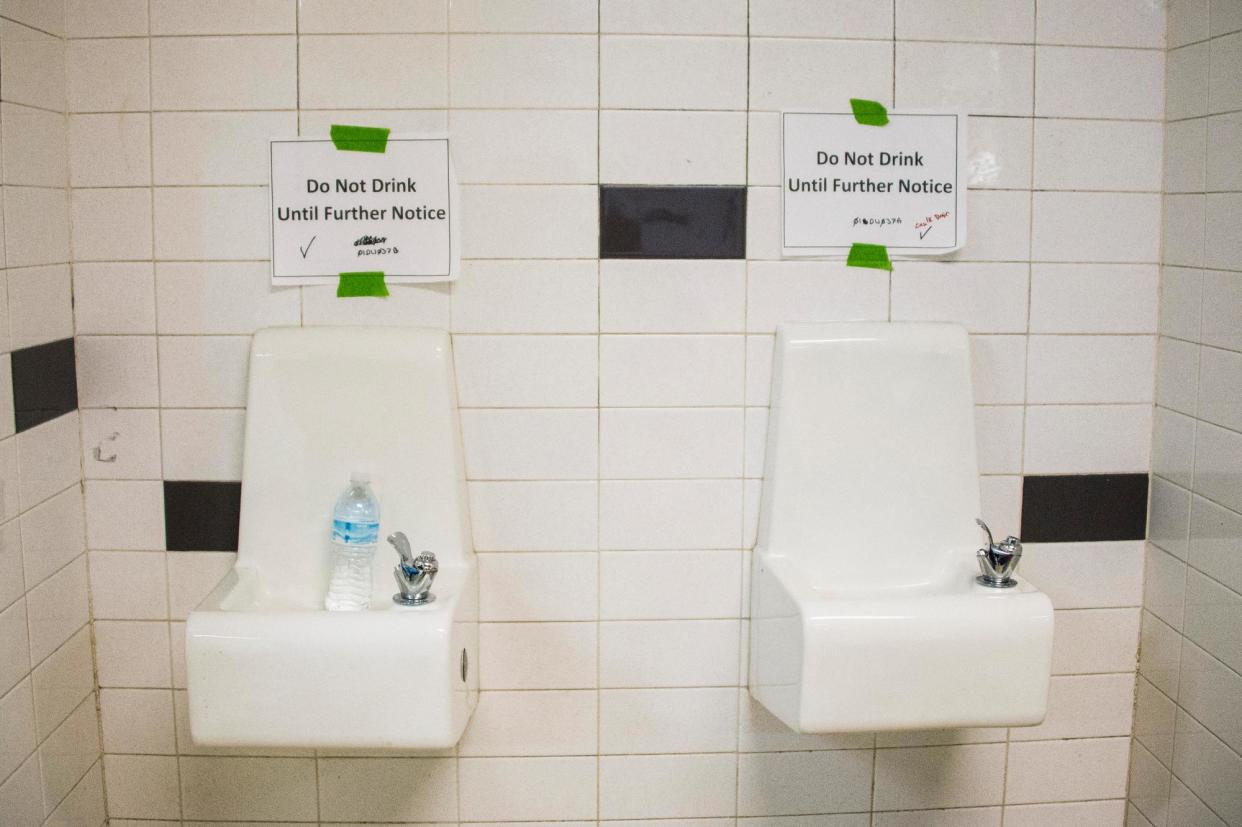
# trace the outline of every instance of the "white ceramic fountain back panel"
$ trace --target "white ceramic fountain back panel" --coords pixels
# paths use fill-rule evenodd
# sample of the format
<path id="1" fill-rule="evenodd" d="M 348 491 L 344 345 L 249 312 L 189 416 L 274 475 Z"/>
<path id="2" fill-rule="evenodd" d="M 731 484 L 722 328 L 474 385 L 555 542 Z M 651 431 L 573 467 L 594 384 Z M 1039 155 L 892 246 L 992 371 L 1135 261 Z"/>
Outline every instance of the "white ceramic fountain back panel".
<path id="1" fill-rule="evenodd" d="M 814 588 L 835 594 L 882 589 L 915 589 L 942 583 L 970 568 L 981 537 L 973 521 L 980 511 L 968 335 L 959 325 L 934 323 L 838 323 L 786 325 L 779 328 L 773 370 L 772 400 L 758 547 L 770 554 L 795 558 Z"/>
<path id="2" fill-rule="evenodd" d="M 329 579 L 330 520 L 334 504 L 354 470 L 369 470 L 381 510 L 379 559 L 373 567 L 373 601 L 386 604 L 395 589 L 389 564 L 397 559 L 381 538 L 395 530 L 405 531 L 416 550 L 432 549 L 445 567 L 472 557 L 449 336 L 445 332 L 412 328 L 323 328 L 266 328 L 253 336 L 245 440 L 238 566 L 257 568 L 267 604 L 301 608 L 318 608 Z"/>

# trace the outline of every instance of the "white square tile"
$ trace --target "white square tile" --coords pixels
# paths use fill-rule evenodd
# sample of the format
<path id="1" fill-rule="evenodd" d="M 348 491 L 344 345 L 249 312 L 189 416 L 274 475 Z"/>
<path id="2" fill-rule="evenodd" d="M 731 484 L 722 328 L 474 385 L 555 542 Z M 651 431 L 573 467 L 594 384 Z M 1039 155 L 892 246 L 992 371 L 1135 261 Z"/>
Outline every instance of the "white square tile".
<path id="1" fill-rule="evenodd" d="M 24 562 L 23 573 L 26 590 L 40 583 L 85 551 L 85 527 L 81 490 L 76 485 L 71 487 L 26 511 L 20 518 L 21 546 Z"/>
<path id="2" fill-rule="evenodd" d="M 102 689 L 99 697 L 101 712 L 104 751 L 111 753 L 176 754 L 172 691 L 160 689 Z"/>
<path id="3" fill-rule="evenodd" d="M 1213 37 L 1242 29 L 1242 12 L 1232 0 L 1218 0 L 1211 4 L 1209 19 L 1209 31 Z"/>
<path id="4" fill-rule="evenodd" d="M 1176 704 L 1156 688 L 1144 677 L 1140 675 L 1137 679 L 1137 684 L 1134 714 L 1134 737 L 1163 763 L 1171 763 L 1173 755 L 1174 720 Z"/>
<path id="5" fill-rule="evenodd" d="M 1194 490 L 1198 493 L 1236 511 L 1242 511 L 1242 434 L 1201 422 L 1196 427 L 1194 446 Z"/>
<path id="6" fill-rule="evenodd" d="M 893 14 L 891 9 L 883 4 L 870 3 L 865 0 L 828 0 L 824 2 L 801 3 L 784 0 L 753 0 L 750 9 L 752 36 L 793 36 L 847 38 L 889 38 L 893 29 Z"/>
<path id="7" fill-rule="evenodd" d="M 1203 274 L 1202 331 L 1202 340 L 1204 344 L 1235 350 L 1242 350 L 1242 275 L 1235 273 L 1221 273 L 1207 272 Z"/>
<path id="8" fill-rule="evenodd" d="M 159 411 L 154 409 L 130 409 L 102 408 L 81 410 L 82 446 L 83 450 L 82 465 L 86 479 L 157 479 L 161 477 Z"/>
<path id="9" fill-rule="evenodd" d="M 1164 52 L 1151 50 L 1075 48 L 1055 46 L 1039 46 L 1037 50 L 1035 81 L 1035 115 L 1049 117 L 1151 119 L 1160 120 L 1163 113 L 1163 97 L 1158 93 L 1164 73 Z"/>
<path id="10" fill-rule="evenodd" d="M 1216 153 L 1208 150 L 1208 132 L 1210 122 L 1218 120 L 1197 118 L 1193 120 L 1168 122 L 1164 125 L 1165 143 L 1163 151 L 1164 179 L 1164 192 L 1184 193 L 1203 192 L 1206 188 L 1208 156 L 1212 154 L 1214 166 L 1219 166 Z M 1215 134 L 1213 142 L 1228 143 L 1227 134 Z M 1216 174 L 1228 178 L 1230 173 L 1215 168 Z M 1213 176 L 1214 188 L 1218 185 Z"/>
<path id="11" fill-rule="evenodd" d="M 1031 474 L 1104 473 L 1130 473 L 1146 471 L 1149 466 L 1152 411 L 1149 405 L 1042 405 L 1028 408 L 1027 413 L 1024 456 L 1024 473 Z"/>
<path id="12" fill-rule="evenodd" d="M 973 333 L 1025 333 L 1029 269 L 1026 264 L 998 264 L 907 262 L 892 272 L 891 317 L 895 320 L 957 321 Z"/>
<path id="13" fill-rule="evenodd" d="M 591 261 L 530 261 L 468 260 L 463 262 L 461 275 L 452 287 L 452 328 L 455 333 L 595 333 L 598 329 L 598 263 Z"/>
<path id="14" fill-rule="evenodd" d="M 987 42 L 1030 43 L 1034 38 L 1034 2 L 1025 2 L 1002 5 L 974 0 L 945 0 L 932 6 L 913 0 L 898 0 L 896 7 L 896 35 L 898 39 L 959 40 L 977 40 Z"/>
<path id="15" fill-rule="evenodd" d="M 163 446 L 163 476 L 168 479 L 181 480 L 205 480 L 228 481 L 241 479 L 244 420 L 244 410 L 189 410 L 167 409 L 161 413 L 161 442 Z"/>
<path id="16" fill-rule="evenodd" d="M 1166 266 L 1161 269 L 1161 277 L 1158 326 L 1160 334 L 1199 342 L 1201 331 L 1201 319 L 1203 312 L 1203 273 L 1199 270 Z"/>
<path id="17" fill-rule="evenodd" d="M 316 765 L 312 758 L 295 758 L 181 757 L 178 761 L 182 778 L 182 811 L 186 818 L 216 820 L 235 819 L 275 820 L 279 819 L 302 820 L 315 817 L 318 810 L 316 795 Z"/>
<path id="18" fill-rule="evenodd" d="M 744 344 L 742 336 L 602 336 L 600 342 L 600 404 L 615 406 L 644 406 L 736 405 L 741 403 L 743 393 L 741 368 L 744 358 Z"/>
<path id="19" fill-rule="evenodd" d="M 1035 192 L 1033 196 L 1032 257 L 1039 261 L 1110 262 L 1154 263 L 1159 260 L 1161 197 L 1155 194 L 1055 192 Z M 1081 221 L 1083 215 L 1093 215 L 1092 221 Z"/>
<path id="20" fill-rule="evenodd" d="M 153 688 L 165 688 L 171 685 L 168 624 L 164 622 L 146 621 L 119 621 L 104 620 L 94 623 L 98 679 L 101 687 Z"/>
<path id="21" fill-rule="evenodd" d="M 576 621 L 595 620 L 598 616 L 598 554 L 592 552 L 512 552 L 480 554 L 478 558 L 480 583 L 479 588 L 480 620 L 500 622 L 541 621 Z"/>
<path id="22" fill-rule="evenodd" d="M 747 116 L 742 112 L 685 112 L 605 110 L 600 113 L 600 180 L 616 184 L 705 185 L 745 184 L 746 180 Z"/>
<path id="23" fill-rule="evenodd" d="M 887 273 L 846 267 L 840 261 L 785 262 L 752 262 L 748 264 L 746 322 L 748 332 L 774 332 L 777 324 L 795 322 L 853 320 L 883 320 L 887 318 L 889 277 Z"/>
<path id="24" fill-rule="evenodd" d="M 785 39 L 755 38 L 750 41 L 749 106 L 751 110 L 776 111 L 796 110 L 811 111 L 844 111 L 850 97 L 873 99 L 887 105 L 892 104 L 893 48 L 892 43 L 839 40 Z"/>
<path id="25" fill-rule="evenodd" d="M 1186 266 L 1202 266 L 1204 262 L 1204 249 L 1206 234 L 1206 196 L 1198 194 L 1167 194 L 1163 200 L 1162 237 L 1163 244 L 1162 261 L 1167 264 L 1176 264 Z"/>
<path id="26" fill-rule="evenodd" d="M 1211 189 L 1242 190 L 1242 172 L 1234 160 L 1242 149 L 1242 112 L 1210 117 L 1207 121 L 1206 153 L 1205 162 L 1206 181 L 1211 182 Z M 1180 124 L 1168 124 L 1170 131 L 1182 125 Z M 1186 124 L 1201 124 L 1203 121 L 1191 121 Z"/>
<path id="27" fill-rule="evenodd" d="M 151 33 L 155 35 L 291 33 L 295 31 L 295 5 L 291 0 L 201 0 L 150 0 L 150 19 Z"/>
<path id="28" fill-rule="evenodd" d="M 1209 49 L 1206 42 L 1169 50 L 1166 59 L 1166 119 L 1171 121 L 1186 118 L 1202 116 L 1208 114 L 1208 93 Z"/>
<path id="29" fill-rule="evenodd" d="M 587 184 L 597 182 L 598 136 L 597 113 L 586 110 L 515 110 L 454 110 L 451 115 L 451 136 L 455 171 L 463 183 Z M 504 141 L 495 140 L 498 135 L 506 136 Z"/>
<path id="30" fill-rule="evenodd" d="M 335 285 L 308 286 L 301 289 L 302 305 L 302 323 L 306 325 L 344 325 L 359 326 L 380 325 L 448 328 L 450 315 L 450 287 L 447 283 L 389 285 L 390 295 L 383 298 L 361 297 L 343 301 L 337 298 Z"/>
<path id="31" fill-rule="evenodd" d="M 163 487 L 161 481 L 122 481 L 92 480 L 85 483 L 85 500 L 87 519 L 87 545 L 91 549 L 161 550 L 165 545 L 164 526 Z"/>
<path id="32" fill-rule="evenodd" d="M 105 6 L 93 0 L 68 0 L 66 7 L 66 35 L 71 38 L 137 36 L 148 34 L 148 0 L 115 0 Z"/>
<path id="33" fill-rule="evenodd" d="M 0 691 L 7 692 L 29 673 L 31 668 L 26 605 L 25 600 L 20 600 L 0 612 L 0 654 L 5 655 L 0 661 Z"/>
<path id="34" fill-rule="evenodd" d="M 195 407 L 240 408 L 245 406 L 250 336 L 204 336 L 188 337 L 160 336 L 159 342 L 160 402 L 165 407 Z"/>
<path id="35" fill-rule="evenodd" d="M 262 260 L 271 256 L 267 229 L 269 204 L 267 189 L 263 187 L 211 188 L 180 187 L 176 188 L 155 188 L 154 193 L 154 233 L 155 257 L 159 259 L 188 260 L 206 259 L 229 260 Z"/>
<path id="36" fill-rule="evenodd" d="M 1032 404 L 1057 403 L 1132 403 L 1152 401 L 1155 366 L 1155 336 L 1073 336 L 1059 335 L 1055 336 L 1030 336 L 1028 350 L 1027 401 Z"/>
<path id="37" fill-rule="evenodd" d="M 600 651 L 599 678 L 601 687 L 614 688 L 737 686 L 739 678 L 739 620 L 663 620 L 659 621 L 609 621 L 600 624 Z"/>
<path id="38" fill-rule="evenodd" d="M 734 812 L 736 792 L 737 756 L 732 754 L 711 755 L 613 756 L 600 757 L 599 804 L 601 818 L 657 818 L 729 816 Z"/>
<path id="39" fill-rule="evenodd" d="M 686 409 L 605 409 L 600 412 L 600 477 L 607 479 L 636 479 L 722 477 L 740 477 L 742 473 L 743 414 L 741 408 Z"/>
<path id="40" fill-rule="evenodd" d="M 73 302 L 68 265 L 53 266 L 12 269 L 7 270 L 8 306 L 10 321 L 10 345 L 14 350 L 68 338 L 73 335 Z"/>
<path id="41" fill-rule="evenodd" d="M 598 641 L 597 624 L 593 622 L 559 623 L 485 623 L 480 625 L 480 689 L 485 690 L 515 689 L 586 689 L 595 687 Z"/>
<path id="42" fill-rule="evenodd" d="M 318 783 L 319 815 L 325 818 L 339 819 L 443 821 L 455 819 L 457 810 L 457 783 L 452 760 L 437 758 L 362 758 L 356 759 L 324 759 L 319 762 L 316 780 L 312 772 L 312 783 Z M 418 795 L 409 794 L 411 786 L 420 791 Z"/>
<path id="43" fill-rule="evenodd" d="M 449 88 L 454 107 L 478 108 L 594 108 L 598 100 L 597 69 L 597 37 L 582 35 L 458 35 L 453 38 L 449 70 Z"/>
<path id="44" fill-rule="evenodd" d="M 0 24 L 0 72 L 4 77 L 4 94 L 6 101 L 34 106 L 54 111 L 64 111 L 66 98 L 65 44 L 62 40 L 24 25 L 6 20 Z"/>
<path id="45" fill-rule="evenodd" d="M 107 778 L 108 811 L 111 818 L 158 818 L 179 819 L 181 812 L 179 794 L 179 780 L 178 761 L 175 756 L 156 756 L 107 754 L 103 762 Z"/>
<path id="46" fill-rule="evenodd" d="M 1196 568 L 1237 591 L 1242 591 L 1242 557 L 1236 553 L 1242 540 L 1242 515 L 1237 514 L 1196 495 L 1192 498 L 1188 558 Z"/>
<path id="47" fill-rule="evenodd" d="M 1049 801 L 1123 797 L 1125 793 L 1129 753 L 1129 738 L 1086 738 L 1064 741 L 1051 741 L 1010 744 L 1009 751 L 1006 796 L 1006 803 L 1025 803 Z"/>
<path id="48" fill-rule="evenodd" d="M 1167 18 L 1167 48 L 1172 48 L 1205 39 L 1209 36 L 1209 0 L 1169 0 Z"/>
<path id="49" fill-rule="evenodd" d="M 74 314 L 78 336 L 97 334 L 131 334 L 154 333 L 156 328 L 155 282 L 151 263 L 75 262 L 73 268 Z"/>
<path id="50" fill-rule="evenodd" d="M 1209 55 L 1209 69 L 1208 110 L 1213 113 L 1232 111 L 1242 108 L 1242 47 L 1242 32 L 1216 38 L 1208 43 Z"/>
<path id="51" fill-rule="evenodd" d="M 622 109 L 696 109 L 741 110 L 747 107 L 747 41 L 739 38 L 701 37 L 654 37 L 615 35 L 603 35 L 600 39 L 600 105 L 605 108 Z"/>
<path id="52" fill-rule="evenodd" d="M 62 646 L 35 668 L 32 680 L 36 737 L 41 740 L 51 733 L 94 689 L 94 665 L 90 630 L 84 627 L 76 633 Z"/>
<path id="53" fill-rule="evenodd" d="M 236 560 L 236 554 L 232 552 L 196 552 L 192 553 L 175 553 L 166 555 L 169 601 L 169 615 L 174 620 L 185 619 L 222 579 L 233 566 Z"/>
<path id="54" fill-rule="evenodd" d="M 1237 238 L 1236 228 L 1242 220 L 1242 192 L 1237 193 L 1209 193 L 1206 197 L 1205 212 L 1206 222 L 1204 263 L 1208 268 L 1227 269 L 1242 267 L 1242 242 Z"/>
<path id="55" fill-rule="evenodd" d="M 1014 474 L 1020 472 L 1023 423 L 1023 408 L 1017 405 L 1000 406 L 975 406 L 975 419 L 979 473 L 984 474 Z"/>
<path id="56" fill-rule="evenodd" d="M 992 190 L 985 190 L 967 192 L 967 209 L 972 218 L 964 246 L 950 256 L 948 260 L 977 261 L 1025 261 L 1029 258 L 1030 244 L 1030 198 L 1027 192 Z"/>
<path id="57" fill-rule="evenodd" d="M 603 552 L 600 557 L 599 617 L 608 620 L 715 619 L 738 617 L 741 609 L 743 572 L 741 552 L 729 550 L 704 551 L 631 551 Z M 642 571 L 659 571 L 660 575 L 641 589 L 633 589 L 633 574 Z"/>
<path id="58" fill-rule="evenodd" d="M 873 750 L 836 750 L 831 751 L 744 754 L 739 756 L 738 791 L 738 813 L 742 816 L 796 815 L 800 814 L 867 811 L 871 807 Z M 832 784 L 823 783 L 826 778 L 832 778 Z"/>
<path id="59" fill-rule="evenodd" d="M 1028 337 L 1016 336 L 973 335 L 970 339 L 973 394 L 976 404 L 1022 404 L 1025 400 L 1025 383 Z"/>
<path id="60" fill-rule="evenodd" d="M 1101 674 L 1113 672 L 1133 672 L 1139 648 L 1139 608 L 1083 608 L 1075 611 L 1057 611 L 1052 641 L 1052 674 Z M 1144 653 L 1149 652 L 1144 630 Z"/>
<path id="61" fill-rule="evenodd" d="M 478 705 L 458 747 L 461 756 L 478 756 L 595 755 L 597 751 L 597 699 L 594 690 L 515 691 L 491 691 L 480 693 Z"/>
<path id="62" fill-rule="evenodd" d="M 26 591 L 23 574 L 23 555 L 21 546 L 20 525 L 17 521 L 11 520 L 0 527 L 0 609 L 6 608 L 23 596 Z"/>
<path id="63" fill-rule="evenodd" d="M 1125 122 L 1078 120 L 1038 119 L 1034 123 L 1034 184 L 1040 189 L 1104 190 L 1113 191 L 1161 191 L 1161 160 L 1163 152 L 1163 125 L 1155 122 Z"/>
<path id="64" fill-rule="evenodd" d="M 1043 724 L 1033 727 L 1012 728 L 1010 739 L 1026 741 L 1090 737 L 1128 736 L 1131 731 L 1135 677 L 1131 674 L 1113 675 L 1065 676 L 1051 678 L 1049 694 L 1049 713 Z"/>
<path id="65" fill-rule="evenodd" d="M 7 779 L 36 748 L 35 720 L 31 689 L 29 681 L 24 681 L 0 699 L 0 734 L 3 738 L 0 750 L 0 774 Z"/>
<path id="66" fill-rule="evenodd" d="M 152 206 L 150 190 L 143 188 L 77 189 L 72 192 L 72 234 L 75 258 L 82 260 L 138 260 L 151 258 L 152 248 L 151 214 Z"/>
<path id="67" fill-rule="evenodd" d="M 1192 715 L 1232 748 L 1236 749 L 1242 742 L 1242 736 L 1239 732 L 1239 717 L 1242 713 L 1242 677 L 1225 665 L 1195 645 L 1187 643 L 1183 648 L 1178 703 L 1188 713 Z"/>
<path id="68" fill-rule="evenodd" d="M 1039 42 L 1087 46 L 1109 46 L 1160 49 L 1164 47 L 1166 4 L 1155 5 L 1139 0 L 1132 0 L 1113 7 L 1084 6 L 1071 0 L 1044 0 L 1037 5 L 1036 24 Z"/>
<path id="69" fill-rule="evenodd" d="M 6 0 L 2 9 L 4 17 L 62 38 L 65 34 L 66 12 L 64 0 Z"/>
<path id="70" fill-rule="evenodd" d="M 768 414 L 768 409 L 759 407 L 747 407 L 746 411 L 745 424 L 745 443 L 744 476 L 750 478 L 761 477 L 764 472 Z"/>
<path id="71" fill-rule="evenodd" d="M 597 405 L 597 382 L 596 373 L 598 342 L 595 336 L 473 336 L 455 335 L 454 343 L 459 403 L 462 407 L 591 407 Z"/>
<path id="72" fill-rule="evenodd" d="M 898 42 L 896 48 L 896 96 L 903 109 L 962 109 L 976 115 L 1030 115 L 1032 111 L 1032 74 L 1034 70 L 1034 50 L 1029 46 L 990 44 Z M 986 71 L 978 71 L 981 66 L 989 67 Z"/>
<path id="73" fill-rule="evenodd" d="M 25 187 L 4 187 L 4 212 L 5 248 L 7 267 L 18 267 L 68 262 L 69 258 L 69 207 L 66 190 Z"/>
<path id="74" fill-rule="evenodd" d="M 297 45 L 293 36 L 278 36 L 152 38 L 150 42 L 151 62 L 151 108 L 162 110 L 225 110 L 294 108 L 297 104 Z"/>
<path id="75" fill-rule="evenodd" d="M 73 788 L 77 782 L 100 756 L 100 747 L 98 731 L 98 720 L 93 696 L 83 702 L 40 746 L 38 750 L 43 780 L 45 812 L 50 813 Z"/>
<path id="76" fill-rule="evenodd" d="M 662 481 L 605 481 L 600 484 L 599 544 L 604 549 L 705 549 L 742 547 L 742 480 L 666 480 Z"/>
<path id="77" fill-rule="evenodd" d="M 1190 556 L 1191 493 L 1159 477 L 1153 476 L 1151 480 L 1148 533 L 1149 540 L 1180 559 L 1185 560 Z"/>
<path id="78" fill-rule="evenodd" d="M 739 332 L 746 312 L 746 264 L 739 261 L 704 260 L 658 261 L 636 260 L 608 260 L 600 262 L 599 312 L 601 329 L 606 332 Z"/>
<path id="79" fill-rule="evenodd" d="M 335 0 L 300 0 L 298 8 L 298 27 L 302 33 L 391 32 L 442 32 L 447 30 L 447 4 L 441 0 L 359 0 L 343 5 Z"/>
<path id="80" fill-rule="evenodd" d="M 3 176 L 5 184 L 50 187 L 66 187 L 68 180 L 67 123 L 65 115 L 24 106 L 5 103 L 0 106 L 0 121 L 3 127 Z"/>
<path id="81" fill-rule="evenodd" d="M 603 0 L 599 5 L 600 29 L 603 33 L 704 35 L 709 34 L 732 35 L 746 35 L 748 27 L 748 4 L 742 0 L 692 0 L 671 4 L 655 0 Z"/>
<path id="82" fill-rule="evenodd" d="M 973 116 L 968 121 L 967 180 L 970 189 L 991 188 L 1026 188 L 1030 186 L 1032 170 L 1032 122 L 1022 119 L 995 117 Z"/>
<path id="83" fill-rule="evenodd" d="M 606 754 L 641 754 L 707 752 L 731 752 L 736 749 L 738 718 L 737 690 L 730 688 L 663 688 L 659 689 L 618 689 L 601 691 L 599 697 L 600 752 Z"/>
<path id="84" fill-rule="evenodd" d="M 876 755 L 874 808 L 879 809 L 900 809 L 978 806 L 1001 803 L 1002 788 L 992 783 L 991 779 L 1004 773 L 1006 747 L 1002 743 L 877 750 Z"/>
<path id="85" fill-rule="evenodd" d="M 1154 333 L 1156 328 L 1159 270 L 1155 265 L 1049 264 L 1040 263 L 1031 267 L 1030 327 L 1031 333 Z M 1167 292 L 1169 277 L 1166 268 L 1165 283 Z"/>
<path id="86" fill-rule="evenodd" d="M 270 284 L 269 267 L 264 263 L 213 262 L 209 263 L 158 263 L 154 280 L 160 332 L 167 334 L 249 334 L 262 327 L 298 324 L 301 307 L 299 290 L 274 288 Z"/>
<path id="87" fill-rule="evenodd" d="M 69 116 L 68 142 L 70 181 L 74 187 L 109 186 L 148 186 L 151 181 L 151 119 L 147 113 L 129 114 L 82 114 Z"/>
<path id="88" fill-rule="evenodd" d="M 1199 390 L 1200 354 L 1201 346 L 1162 336 L 1159 341 L 1156 380 L 1156 404 L 1191 416 L 1195 415 Z"/>
<path id="89" fill-rule="evenodd" d="M 470 482 L 469 487 L 474 544 L 477 551 L 559 551 L 590 550 L 596 547 L 598 483 L 594 482 L 531 482 Z"/>
<path id="90" fill-rule="evenodd" d="M 447 71 L 448 67 L 447 40 L 443 35 L 370 34 L 366 35 L 303 35 L 298 40 L 298 104 L 308 108 L 441 107 L 447 103 L 448 85 Z M 365 51 L 369 67 L 366 84 L 357 84 L 355 75 L 359 51 Z"/>
<path id="91" fill-rule="evenodd" d="M 22 509 L 27 509 L 76 483 L 80 470 L 78 462 L 79 451 L 75 443 L 79 429 L 79 414 L 75 411 L 44 423 L 18 434 L 16 440 L 18 469 L 20 480 L 18 491 Z"/>
<path id="92" fill-rule="evenodd" d="M 464 758 L 458 761 L 462 820 L 494 821 L 499 819 L 542 820 L 595 819 L 596 810 L 596 785 L 597 759 L 593 757 L 563 757 L 559 758 Z"/>
<path id="93" fill-rule="evenodd" d="M 1242 758 L 1223 744 L 1216 736 L 1184 712 L 1179 712 L 1176 724 L 1177 735 L 1173 768 L 1177 778 L 1184 782 L 1189 789 L 1221 816 L 1226 824 L 1237 821 L 1242 815 L 1242 806 L 1236 793 L 1238 777 L 1242 777 Z"/>
<path id="94" fill-rule="evenodd" d="M 158 185 L 261 185 L 268 183 L 270 162 L 268 138 L 297 135 L 297 112 L 158 112 L 151 116 L 149 142 L 154 181 Z"/>
<path id="95" fill-rule="evenodd" d="M 468 258 L 595 258 L 598 254 L 598 188 L 593 186 L 493 186 L 467 185 L 462 187 L 463 210 L 473 217 L 462 229 L 462 255 Z"/>
<path id="96" fill-rule="evenodd" d="M 30 654 L 31 664 L 36 666 L 69 639 L 89 621 L 87 572 L 85 558 L 80 557 L 29 590 L 26 596 L 26 613 L 29 626 Z"/>
<path id="97" fill-rule="evenodd" d="M 66 59 L 68 110 L 73 113 L 93 112 L 144 111 L 151 105 L 148 46 L 145 38 L 72 40 L 67 42 Z"/>
<path id="98" fill-rule="evenodd" d="M 475 480 L 534 480 L 595 479 L 598 471 L 598 412 L 590 409 L 499 410 L 467 409 L 460 413 L 467 478 Z"/>
<path id="99" fill-rule="evenodd" d="M 1144 543 L 1140 541 L 1077 543 L 1029 543 L 1023 572 L 1051 598 L 1056 610 L 1139 606 L 1142 602 Z"/>
<path id="100" fill-rule="evenodd" d="M 1191 488 L 1193 483 L 1195 440 L 1195 421 L 1190 417 L 1159 407 L 1154 410 L 1152 441 L 1152 472 L 1184 488 Z"/>
<path id="101" fill-rule="evenodd" d="M 1187 567 L 1184 562 L 1153 545 L 1149 545 L 1146 555 L 1142 606 L 1147 610 L 1176 630 L 1182 631 L 1185 604 Z"/>

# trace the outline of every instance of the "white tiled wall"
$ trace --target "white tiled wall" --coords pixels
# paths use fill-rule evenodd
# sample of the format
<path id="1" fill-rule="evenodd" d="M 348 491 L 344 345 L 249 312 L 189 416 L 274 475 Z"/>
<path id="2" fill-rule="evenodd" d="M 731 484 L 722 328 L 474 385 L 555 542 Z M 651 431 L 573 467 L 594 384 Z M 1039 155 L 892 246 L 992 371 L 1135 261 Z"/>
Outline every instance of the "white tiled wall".
<path id="1" fill-rule="evenodd" d="M 0 823 L 21 827 L 44 825 L 97 827 L 106 821 L 89 617 L 87 562 L 79 451 L 79 414 L 74 411 L 15 434 L 10 352 L 73 337 L 74 325 L 71 291 L 68 192 L 69 185 L 65 71 L 66 51 L 63 5 L 0 1 L 0 194 L 0 294 L 0 504 Z"/>
<path id="2" fill-rule="evenodd" d="M 1168 22 L 1168 119 L 1165 125 L 1165 243 L 1162 273 L 1150 522 L 1143 607 L 1143 638 L 1130 773 L 1130 811 L 1133 825 L 1230 825 L 1242 823 L 1242 583 L 1242 337 L 1242 251 L 1237 242 L 1242 211 L 1242 4 L 1229 0 L 1184 0 L 1170 4 Z"/>
<path id="3" fill-rule="evenodd" d="M 1161 209 L 1164 13 L 1147 0 L 1125 0 L 1120 13 L 1084 10 L 1080 2 L 859 0 L 236 0 L 68 0 L 66 94 L 87 529 L 109 816 L 121 827 L 204 822 L 550 822 L 772 827 L 943 824 L 1119 824 L 1123 817 L 1144 546 L 1138 543 L 1030 547 L 1027 566 L 1059 608 L 1051 712 L 1042 728 L 808 738 L 788 732 L 745 693 L 746 573 L 758 508 L 772 338 L 776 322 L 801 319 L 955 319 L 973 332 L 985 514 L 996 530 L 1018 532 L 1022 474 L 1147 472 L 1150 463 Z M 480 708 L 456 753 L 378 758 L 292 751 L 228 754 L 194 748 L 185 726 L 183 618 L 232 563 L 229 553 L 163 552 L 162 479 L 237 479 L 247 339 L 258 326 L 296 324 L 421 324 L 453 330 L 483 612 Z M 453 286 L 396 287 L 388 300 L 336 300 L 331 286 L 273 290 L 267 284 L 265 137 L 325 133 L 333 121 L 451 132 L 466 211 L 463 274 Z M 893 274 L 779 259 L 779 111 L 841 108 L 852 95 L 903 107 L 961 107 L 971 114 L 971 243 L 948 261 L 899 262 Z M 748 185 L 748 261 L 598 261 L 598 183 Z"/>

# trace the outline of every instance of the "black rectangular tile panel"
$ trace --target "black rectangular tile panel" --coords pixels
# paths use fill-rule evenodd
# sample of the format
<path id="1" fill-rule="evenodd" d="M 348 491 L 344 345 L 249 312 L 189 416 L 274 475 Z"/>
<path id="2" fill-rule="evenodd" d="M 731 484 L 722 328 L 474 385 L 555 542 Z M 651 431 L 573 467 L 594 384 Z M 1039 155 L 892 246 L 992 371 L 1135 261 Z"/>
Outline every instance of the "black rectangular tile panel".
<path id="1" fill-rule="evenodd" d="M 24 431 L 77 409 L 78 405 L 76 377 L 74 339 L 69 338 L 14 351 L 11 355 L 12 387 L 16 432 Z"/>
<path id="2" fill-rule="evenodd" d="M 1146 538 L 1148 479 L 1147 474 L 1100 474 L 1096 475 L 1028 476 L 1024 478 L 1021 535 L 1023 542 L 1085 542 L 1139 540 Z"/>
<path id="3" fill-rule="evenodd" d="M 238 546 L 241 482 L 167 481 L 163 482 L 166 540 L 166 548 L 170 551 L 235 551 Z"/>
<path id="4" fill-rule="evenodd" d="M 746 232 L 746 187 L 641 187 L 602 185 L 600 189 L 600 258 L 661 259 L 744 259 Z"/>

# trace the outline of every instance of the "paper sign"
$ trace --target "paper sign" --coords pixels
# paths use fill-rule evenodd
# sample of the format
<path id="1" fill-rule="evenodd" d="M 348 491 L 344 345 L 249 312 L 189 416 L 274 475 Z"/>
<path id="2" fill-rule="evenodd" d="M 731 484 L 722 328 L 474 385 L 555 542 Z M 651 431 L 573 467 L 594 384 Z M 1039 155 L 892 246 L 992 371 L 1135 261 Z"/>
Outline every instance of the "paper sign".
<path id="1" fill-rule="evenodd" d="M 782 117 L 782 168 L 783 256 L 845 256 L 854 244 L 883 245 L 891 255 L 933 255 L 959 250 L 966 238 L 965 179 L 959 173 L 964 167 L 965 115 L 918 113 L 888 114 L 888 123 L 879 127 L 858 122 L 853 113 L 786 113 Z"/>
<path id="2" fill-rule="evenodd" d="M 274 139 L 270 142 L 272 271 L 272 284 L 337 284 L 340 273 L 378 272 L 388 284 L 448 281 L 455 278 L 459 267 L 458 193 L 452 169 L 447 138 L 389 137 L 383 151 L 342 151 L 329 139 Z"/>

